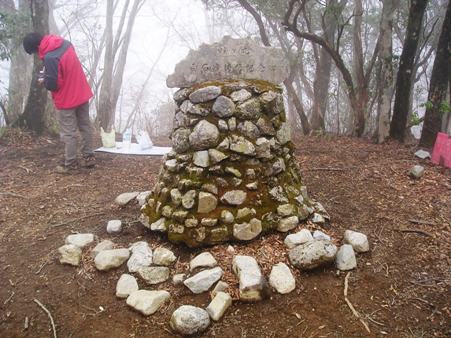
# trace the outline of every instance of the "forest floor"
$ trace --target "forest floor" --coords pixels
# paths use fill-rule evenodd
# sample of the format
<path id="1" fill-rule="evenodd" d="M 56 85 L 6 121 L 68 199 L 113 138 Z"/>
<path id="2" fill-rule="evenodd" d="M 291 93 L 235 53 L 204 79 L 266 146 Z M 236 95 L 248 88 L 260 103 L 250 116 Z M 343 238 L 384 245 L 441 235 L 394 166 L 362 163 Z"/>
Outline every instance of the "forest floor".
<path id="1" fill-rule="evenodd" d="M 257 303 L 248 304 L 235 301 L 221 321 L 211 324 L 202 337 L 441 337 L 451 336 L 451 273 L 450 269 L 451 237 L 451 173 L 426 161 L 414 158 L 414 146 L 401 146 L 396 143 L 377 145 L 362 139 L 323 136 L 301 138 L 296 144 L 296 155 L 301 165 L 304 181 L 314 199 L 323 203 L 332 218 L 331 225 L 324 229 L 339 244 L 346 229 L 355 229 L 369 235 L 371 249 L 370 253 L 357 255 L 358 266 L 349 276 L 348 298 L 369 326 L 369 334 L 345 302 L 343 292 L 345 273 L 338 273 L 333 266 L 308 273 L 295 271 L 297 289 L 288 295 L 273 294 L 271 298 Z M 139 240 L 147 240 L 152 248 L 163 245 L 172 250 L 180 257 L 174 269 L 183 273 L 190 258 L 201 251 L 173 245 L 162 236 L 148 231 L 136 221 L 140 208 L 136 203 L 120 209 L 113 201 L 122 192 L 151 190 L 160 167 L 162 158 L 99 154 L 97 168 L 65 177 L 53 172 L 61 160 L 63 147 L 58 140 L 44 137 L 34 138 L 24 133 L 9 133 L 0 142 L 0 337 L 51 337 L 49 316 L 32 300 L 38 299 L 52 314 L 59 337 L 173 337 L 168 324 L 171 314 L 179 305 L 188 304 L 206 307 L 210 300 L 209 294 L 193 295 L 183 286 L 173 287 L 170 281 L 156 286 L 171 292 L 171 301 L 156 314 L 146 317 L 135 312 L 114 295 L 117 278 L 127 270 L 125 265 L 111 272 L 97 272 L 86 249 L 80 268 L 59 264 L 55 253 L 67 235 L 76 232 L 92 232 L 102 239 L 110 239 L 123 248 Z M 287 252 L 283 244 L 285 234 L 273 233 L 247 244 L 233 244 L 237 253 L 251 254 L 256 258 L 267 277 L 273 263 L 281 261 L 288 263 Z M 237 281 L 230 271 L 232 257 L 226 252 L 227 244 L 205 249 L 212 252 L 226 271 L 225 278 L 236 291 Z M 122 234 L 113 236 L 106 233 L 106 222 L 112 218 L 129 222 Z M 425 175 L 419 180 L 412 180 L 407 175 L 408 168 L 419 163 L 426 167 Z M 313 229 L 313 224 L 301 225 Z"/>

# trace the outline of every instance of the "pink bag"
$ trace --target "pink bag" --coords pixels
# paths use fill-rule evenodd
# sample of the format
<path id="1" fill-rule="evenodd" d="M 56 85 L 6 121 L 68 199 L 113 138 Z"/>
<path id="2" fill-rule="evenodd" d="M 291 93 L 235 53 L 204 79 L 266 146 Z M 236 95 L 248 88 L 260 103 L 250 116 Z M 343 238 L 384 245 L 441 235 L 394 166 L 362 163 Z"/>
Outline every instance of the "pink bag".
<path id="1" fill-rule="evenodd" d="M 433 150 L 431 160 L 433 163 L 441 165 L 448 168 L 451 168 L 451 137 L 445 133 L 439 132 L 437 136 L 435 144 Z"/>

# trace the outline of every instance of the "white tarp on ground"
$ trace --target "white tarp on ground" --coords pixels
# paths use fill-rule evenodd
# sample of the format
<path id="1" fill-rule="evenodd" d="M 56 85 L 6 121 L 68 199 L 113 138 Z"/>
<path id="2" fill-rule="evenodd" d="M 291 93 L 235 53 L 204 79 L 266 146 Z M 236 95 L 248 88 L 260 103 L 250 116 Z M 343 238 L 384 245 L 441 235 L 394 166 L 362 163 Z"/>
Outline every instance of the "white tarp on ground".
<path id="1" fill-rule="evenodd" d="M 116 146 L 112 148 L 108 148 L 102 147 L 95 150 L 95 152 L 104 152 L 116 154 L 141 155 L 147 155 L 160 156 L 164 155 L 173 149 L 170 147 L 163 147 L 153 146 L 147 149 L 141 149 L 139 144 L 135 143 L 132 143 L 128 146 L 122 146 L 122 142 L 116 142 Z"/>

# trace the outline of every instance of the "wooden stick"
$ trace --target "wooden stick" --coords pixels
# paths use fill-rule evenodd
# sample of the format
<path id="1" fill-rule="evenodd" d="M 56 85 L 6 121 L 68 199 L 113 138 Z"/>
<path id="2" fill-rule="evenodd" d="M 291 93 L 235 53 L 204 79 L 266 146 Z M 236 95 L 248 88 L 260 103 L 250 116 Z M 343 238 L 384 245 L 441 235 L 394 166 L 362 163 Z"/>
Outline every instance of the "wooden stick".
<path id="1" fill-rule="evenodd" d="M 394 230 L 399 232 L 414 233 L 418 233 L 429 237 L 433 237 L 434 236 L 430 233 L 419 229 L 396 229 Z"/>
<path id="2" fill-rule="evenodd" d="M 438 225 L 434 222 L 426 221 L 425 220 L 413 219 L 409 219 L 409 222 L 417 224 L 429 225 L 433 226 Z"/>
<path id="3" fill-rule="evenodd" d="M 88 218 L 96 216 L 106 214 L 103 212 L 99 212 L 95 213 L 83 216 L 78 218 L 72 219 L 68 221 L 62 223 L 56 224 L 51 224 L 48 226 L 53 227 L 57 227 L 65 225 L 78 221 Z"/>
<path id="4" fill-rule="evenodd" d="M 348 306 L 352 312 L 354 316 L 358 318 L 369 334 L 370 332 L 371 334 L 370 328 L 369 330 L 368 324 L 364 321 L 360 315 L 355 309 L 353 305 L 349 300 L 347 297 L 348 287 L 348 279 L 351 273 L 349 271 L 345 277 L 344 286 L 344 297 L 346 302 Z"/>
<path id="5" fill-rule="evenodd" d="M 11 294 L 9 297 L 9 298 L 4 301 L 4 305 L 5 305 L 12 299 L 15 294 L 15 293 L 13 290 Z"/>
<path id="6" fill-rule="evenodd" d="M 40 306 L 42 310 L 44 310 L 48 316 L 50 320 L 53 332 L 53 334 L 54 338 L 57 338 L 57 336 L 55 324 L 52 316 L 50 312 L 40 301 L 35 298 L 34 297 L 34 302 Z"/>

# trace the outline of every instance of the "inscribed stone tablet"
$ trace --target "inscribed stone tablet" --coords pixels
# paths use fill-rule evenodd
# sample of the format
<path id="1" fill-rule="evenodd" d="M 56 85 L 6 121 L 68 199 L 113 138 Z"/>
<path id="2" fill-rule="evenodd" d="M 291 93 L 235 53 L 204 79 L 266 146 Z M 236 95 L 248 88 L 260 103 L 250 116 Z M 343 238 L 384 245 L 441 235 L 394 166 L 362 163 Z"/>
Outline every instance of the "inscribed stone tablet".
<path id="1" fill-rule="evenodd" d="M 280 49 L 262 46 L 252 39 L 234 39 L 226 35 L 221 42 L 209 45 L 205 44 L 201 45 L 197 51 L 191 50 L 186 58 L 177 64 L 174 73 L 168 76 L 167 81 L 167 86 L 171 88 L 177 87 L 180 88 L 189 87 L 195 84 L 213 80 L 248 79 L 263 80 L 278 84 L 284 81 L 288 76 L 289 69 L 287 60 Z"/>

